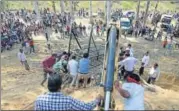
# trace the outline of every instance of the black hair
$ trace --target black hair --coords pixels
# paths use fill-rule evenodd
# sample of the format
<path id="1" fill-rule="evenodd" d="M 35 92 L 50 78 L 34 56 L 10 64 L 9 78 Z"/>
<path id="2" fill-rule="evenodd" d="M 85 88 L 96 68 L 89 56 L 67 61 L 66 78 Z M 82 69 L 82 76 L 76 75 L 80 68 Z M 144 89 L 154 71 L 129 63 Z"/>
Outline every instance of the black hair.
<path id="1" fill-rule="evenodd" d="M 131 55 L 128 53 L 126 54 L 124 55 L 128 57 Z"/>
<path id="2" fill-rule="evenodd" d="M 128 44 L 129 47 L 131 47 L 131 44 Z"/>
<path id="3" fill-rule="evenodd" d="M 83 56 L 83 58 L 88 58 L 89 54 L 88 56 L 88 53 L 84 53 Z"/>
<path id="4" fill-rule="evenodd" d="M 65 55 L 63 54 L 67 54 L 67 52 L 65 50 L 62 54 Z"/>
<path id="5" fill-rule="evenodd" d="M 133 79 L 135 79 L 138 83 L 140 80 L 140 79 L 139 75 L 138 75 L 134 73 L 133 74 L 129 74 L 128 76 Z"/>
<path id="6" fill-rule="evenodd" d="M 158 63 L 155 63 L 154 66 L 158 67 Z"/>
<path id="7" fill-rule="evenodd" d="M 55 57 L 58 55 L 55 53 L 53 53 L 52 56 Z"/>
<path id="8" fill-rule="evenodd" d="M 58 74 L 55 73 L 51 74 L 51 75 L 48 79 L 48 90 L 51 92 L 57 92 L 60 88 L 61 90 L 62 81 L 61 76 Z"/>
<path id="9" fill-rule="evenodd" d="M 72 56 L 72 60 L 73 58 L 75 61 L 76 57 L 77 56 Z"/>

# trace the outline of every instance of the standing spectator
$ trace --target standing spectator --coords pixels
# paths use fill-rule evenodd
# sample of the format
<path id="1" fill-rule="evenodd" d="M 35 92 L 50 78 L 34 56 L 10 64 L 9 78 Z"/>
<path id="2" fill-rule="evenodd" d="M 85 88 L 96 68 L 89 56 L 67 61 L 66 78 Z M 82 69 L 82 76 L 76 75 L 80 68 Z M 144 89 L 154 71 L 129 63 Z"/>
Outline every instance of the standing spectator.
<path id="1" fill-rule="evenodd" d="M 33 39 L 29 39 L 30 49 L 30 54 L 31 52 L 35 53 L 34 43 Z"/>
<path id="2" fill-rule="evenodd" d="M 20 61 L 22 65 L 24 65 L 26 70 L 30 70 L 30 68 L 27 62 L 26 57 L 23 51 L 23 49 L 20 49 L 18 53 L 18 58 Z"/>
<path id="3" fill-rule="evenodd" d="M 128 44 L 128 48 L 127 46 L 126 50 L 129 50 L 130 57 L 131 55 L 133 58 L 133 53 L 134 51 L 131 44 Z"/>
<path id="4" fill-rule="evenodd" d="M 167 38 L 166 36 L 163 42 L 163 48 L 166 48 L 167 42 Z"/>
<path id="5" fill-rule="evenodd" d="M 67 69 L 69 70 L 70 74 L 73 78 L 72 83 L 71 81 L 71 86 L 73 86 L 76 82 L 78 71 L 78 62 L 76 60 L 76 56 L 72 56 L 72 58 L 68 63 Z"/>
<path id="6" fill-rule="evenodd" d="M 26 53 L 26 54 L 30 54 L 30 45 L 28 39 L 27 39 L 25 43 L 26 49 L 25 47 Z"/>
<path id="7" fill-rule="evenodd" d="M 169 40 L 168 38 L 167 45 L 166 55 L 169 54 L 171 54 L 172 50 L 173 38 L 171 36 Z"/>
<path id="8" fill-rule="evenodd" d="M 139 70 L 139 74 L 140 76 L 143 75 L 144 70 L 145 66 L 146 68 L 149 63 L 150 57 L 149 58 L 149 54 L 148 50 L 144 56 L 143 56 L 142 60 L 142 64 L 140 69 Z"/>
<path id="9" fill-rule="evenodd" d="M 79 64 L 79 68 L 78 73 L 79 71 L 77 82 L 77 86 L 78 88 L 79 80 L 82 78 L 84 78 L 84 89 L 86 87 L 88 78 L 89 78 L 89 73 L 88 75 L 89 71 L 89 66 L 90 62 L 88 56 L 89 56 L 88 53 L 86 53 L 84 54 L 82 59 L 80 59 Z"/>
<path id="10" fill-rule="evenodd" d="M 150 85 L 150 83 L 154 84 L 156 80 L 157 81 L 159 79 L 160 73 L 159 67 L 157 63 L 155 63 L 153 67 L 150 69 L 149 76 L 147 83 L 149 83 Z"/>
<path id="11" fill-rule="evenodd" d="M 46 94 L 38 96 L 35 102 L 35 110 L 93 110 L 100 102 L 103 99 L 102 96 L 99 95 L 95 100 L 88 103 L 85 103 L 81 101 L 75 99 L 69 96 L 64 95 L 61 91 L 62 80 L 59 74 L 54 74 L 48 78 L 48 88 L 49 92 Z"/>
<path id="12" fill-rule="evenodd" d="M 115 83 L 115 89 L 119 92 L 121 96 L 125 98 L 124 101 L 124 110 L 145 110 L 144 105 L 144 89 L 140 83 L 140 77 L 136 74 L 132 74 L 127 77 L 127 81 L 123 84 L 121 85 L 117 80 Z"/>
<path id="13" fill-rule="evenodd" d="M 84 24 L 83 29 L 83 35 L 86 36 L 87 36 L 86 27 Z"/>
<path id="14" fill-rule="evenodd" d="M 101 28 L 101 36 L 105 35 L 104 34 L 105 28 L 105 24 L 103 24 Z"/>
<path id="15" fill-rule="evenodd" d="M 41 84 L 43 87 L 44 82 L 48 79 L 47 78 L 48 73 L 50 75 L 54 72 L 52 68 L 56 61 L 56 56 L 58 55 L 55 54 L 51 54 L 53 55 L 49 57 L 42 61 L 44 62 L 42 62 L 44 74 L 44 79 Z"/>

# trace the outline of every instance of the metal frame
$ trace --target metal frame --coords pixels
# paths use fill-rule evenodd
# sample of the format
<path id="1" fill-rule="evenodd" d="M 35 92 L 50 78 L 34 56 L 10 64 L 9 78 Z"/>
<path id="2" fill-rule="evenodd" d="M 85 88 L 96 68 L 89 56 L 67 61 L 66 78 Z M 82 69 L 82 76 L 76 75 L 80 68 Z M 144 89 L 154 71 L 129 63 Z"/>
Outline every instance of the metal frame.
<path id="1" fill-rule="evenodd" d="M 95 42 L 93 36 L 93 27 L 94 25 L 92 23 L 91 30 L 88 44 L 88 49 L 87 53 L 89 54 L 90 53 L 90 49 L 91 41 L 91 39 L 93 43 L 97 53 L 97 61 L 99 57 L 99 50 L 98 50 Z"/>

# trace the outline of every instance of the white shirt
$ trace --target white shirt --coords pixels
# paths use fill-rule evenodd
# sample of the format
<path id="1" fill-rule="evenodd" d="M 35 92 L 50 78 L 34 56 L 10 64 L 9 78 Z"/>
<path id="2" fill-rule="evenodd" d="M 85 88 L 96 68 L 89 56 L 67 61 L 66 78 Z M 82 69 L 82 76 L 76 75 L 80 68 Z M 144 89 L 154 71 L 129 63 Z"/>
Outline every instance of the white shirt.
<path id="1" fill-rule="evenodd" d="M 137 63 L 137 59 L 133 57 L 128 57 L 123 60 L 124 61 L 119 62 L 119 65 L 124 66 L 125 70 L 128 71 L 133 71 L 134 69 L 135 64 Z"/>
<path id="2" fill-rule="evenodd" d="M 26 47 L 30 47 L 30 45 L 27 41 L 26 43 Z"/>
<path id="3" fill-rule="evenodd" d="M 144 67 L 146 67 L 148 65 L 150 58 L 149 56 L 144 55 L 144 57 L 142 59 L 142 63 L 144 63 Z"/>
<path id="4" fill-rule="evenodd" d="M 126 50 L 129 50 L 130 56 L 133 57 L 133 52 L 134 52 L 133 48 L 126 48 Z"/>
<path id="5" fill-rule="evenodd" d="M 72 61 L 71 59 L 68 63 L 68 66 L 67 67 L 71 75 L 73 75 L 73 76 L 77 75 L 78 71 L 78 62 L 77 61 L 72 59 Z"/>
<path id="6" fill-rule="evenodd" d="M 129 98 L 125 98 L 124 101 L 124 110 L 142 110 L 146 109 L 144 107 L 144 89 L 141 85 L 134 83 L 125 83 L 122 85 L 122 89 L 123 89 L 129 92 L 130 96 Z"/>
<path id="7" fill-rule="evenodd" d="M 160 75 L 160 71 L 159 68 L 154 69 L 154 68 L 153 66 L 150 70 L 149 75 L 151 77 L 156 78 L 156 80 L 158 80 Z"/>
<path id="8" fill-rule="evenodd" d="M 24 53 L 18 52 L 18 59 L 21 61 L 26 61 L 26 57 Z"/>

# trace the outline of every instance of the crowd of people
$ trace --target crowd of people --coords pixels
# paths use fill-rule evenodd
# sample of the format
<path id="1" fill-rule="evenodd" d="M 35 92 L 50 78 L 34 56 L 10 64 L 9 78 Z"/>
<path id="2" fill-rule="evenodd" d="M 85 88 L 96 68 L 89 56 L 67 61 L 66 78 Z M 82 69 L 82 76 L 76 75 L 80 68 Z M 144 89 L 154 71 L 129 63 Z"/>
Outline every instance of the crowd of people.
<path id="1" fill-rule="evenodd" d="M 53 29 L 56 33 L 60 33 L 62 38 L 72 35 L 76 37 L 85 36 L 89 36 L 87 32 L 87 27 L 81 23 L 78 26 L 76 22 L 72 22 L 72 18 L 70 13 L 56 14 L 52 13 L 48 8 L 40 12 L 40 16 L 42 19 L 42 21 L 37 21 L 37 19 L 33 16 L 37 14 L 34 11 L 32 12 L 26 10 L 22 10 L 15 13 L 7 12 L 1 14 L 5 21 L 3 21 L 3 26 L 1 30 L 1 53 L 5 50 L 10 50 L 15 43 L 21 43 L 21 48 L 18 53 L 18 58 L 22 65 L 24 65 L 26 70 L 30 70 L 25 53 L 27 54 L 35 53 L 35 49 L 34 42 L 32 36 L 41 33 L 45 35 L 47 42 L 49 41 L 51 33 L 53 32 Z M 49 93 L 39 96 L 35 102 L 35 110 L 91 110 L 100 104 L 101 100 L 105 99 L 100 95 L 94 100 L 88 103 L 83 102 L 66 95 L 62 94 L 63 77 L 68 74 L 72 79 L 70 87 L 78 89 L 80 87 L 86 88 L 93 75 L 89 73 L 90 69 L 90 61 L 88 53 L 84 53 L 82 58 L 78 61 L 76 55 L 65 52 L 60 53 L 53 53 L 50 57 L 46 58 L 42 61 L 42 65 L 44 74 L 44 78 L 41 83 L 42 87 L 48 78 L 47 86 L 49 91 Z M 124 84 L 119 83 L 119 81 L 115 81 L 114 85 L 117 91 L 125 98 L 124 109 L 127 110 L 144 110 L 144 88 L 141 84 L 140 80 L 140 76 L 143 76 L 146 71 L 146 68 L 149 67 L 150 59 L 150 53 L 148 50 L 141 59 L 141 65 L 137 72 L 135 66 L 139 60 L 135 57 L 135 53 L 130 43 L 126 48 L 122 47 L 120 48 L 119 61 L 119 73 L 118 75 L 119 79 L 124 81 Z M 154 84 L 159 79 L 160 75 L 160 69 L 158 63 L 156 63 L 149 69 L 147 83 Z M 99 21 L 95 20 L 94 25 L 95 32 L 97 36 L 103 36 L 106 26 L 105 24 Z M 166 53 L 171 52 L 173 36 L 165 37 L 165 39 L 163 42 L 163 47 L 168 49 Z M 148 26 L 136 33 L 134 30 L 136 36 L 140 35 L 141 37 L 147 33 L 151 34 L 152 30 Z M 88 13 L 85 13 L 84 9 L 81 9 L 77 14 L 84 17 L 88 15 Z M 162 30 L 157 33 L 157 38 L 161 39 L 162 35 Z M 50 49 L 49 43 L 48 45 L 49 49 Z"/>

